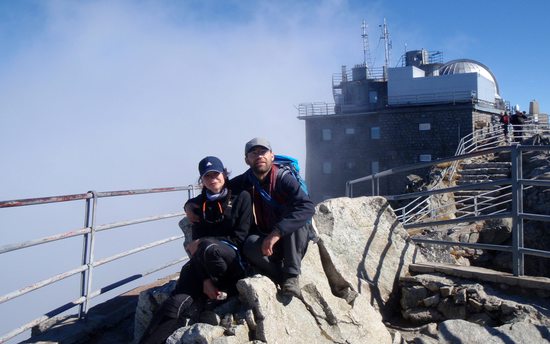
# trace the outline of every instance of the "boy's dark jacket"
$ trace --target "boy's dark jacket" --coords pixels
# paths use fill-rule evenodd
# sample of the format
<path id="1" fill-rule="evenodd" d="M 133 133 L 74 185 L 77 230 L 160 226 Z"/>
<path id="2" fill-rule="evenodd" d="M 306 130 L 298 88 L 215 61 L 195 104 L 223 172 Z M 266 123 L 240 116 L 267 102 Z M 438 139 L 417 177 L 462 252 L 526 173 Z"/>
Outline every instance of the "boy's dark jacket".
<path id="1" fill-rule="evenodd" d="M 258 184 L 266 191 L 267 191 L 275 201 L 276 205 L 269 204 L 260 194 L 257 190 L 257 183 L 254 182 L 255 177 L 250 169 L 244 173 L 230 180 L 229 186 L 233 192 L 239 192 L 246 191 L 252 196 L 253 206 L 253 210 L 256 222 L 256 230 L 263 234 L 270 234 L 275 228 L 284 236 L 290 234 L 304 226 L 310 220 L 314 213 L 314 205 L 307 194 L 303 191 L 299 182 L 291 173 L 284 173 L 275 165 L 273 165 L 268 177 Z"/>

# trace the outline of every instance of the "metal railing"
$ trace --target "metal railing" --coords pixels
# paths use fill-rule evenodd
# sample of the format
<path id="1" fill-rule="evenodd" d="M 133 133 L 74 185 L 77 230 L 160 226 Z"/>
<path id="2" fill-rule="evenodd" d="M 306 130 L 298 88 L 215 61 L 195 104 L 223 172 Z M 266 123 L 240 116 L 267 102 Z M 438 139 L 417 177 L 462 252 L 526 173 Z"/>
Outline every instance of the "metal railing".
<path id="1" fill-rule="evenodd" d="M 332 115 L 336 114 L 335 109 L 335 103 L 313 102 L 315 103 L 302 103 L 298 105 L 298 117 L 313 116 L 328 115 Z"/>
<path id="2" fill-rule="evenodd" d="M 16 290 L 4 295 L 0 295 L 0 304 L 4 303 L 65 279 L 72 276 L 80 274 L 79 297 L 62 305 L 46 314 L 28 322 L 0 337 L 0 343 L 4 343 L 10 339 L 42 323 L 52 317 L 78 306 L 78 318 L 83 318 L 88 311 L 90 300 L 100 295 L 156 272 L 178 264 L 186 260 L 188 258 L 180 258 L 163 264 L 147 271 L 124 278 L 114 283 L 92 290 L 93 274 L 95 268 L 122 258 L 165 244 L 182 239 L 183 235 L 173 236 L 145 244 L 141 246 L 100 259 L 96 259 L 95 255 L 96 243 L 95 235 L 99 232 L 142 223 L 183 216 L 184 211 L 157 215 L 105 224 L 96 224 L 97 200 L 101 198 L 187 191 L 187 198 L 193 197 L 198 186 L 189 185 L 185 187 L 174 187 L 102 192 L 90 191 L 86 193 L 79 194 L 7 201 L 0 201 L 0 208 L 24 207 L 25 206 L 64 202 L 85 201 L 84 227 L 81 228 L 37 239 L 0 246 L 0 254 L 26 249 L 34 246 L 46 244 L 79 236 L 83 238 L 81 261 L 79 266 Z"/>
<path id="3" fill-rule="evenodd" d="M 332 78 L 332 84 L 333 88 L 338 88 L 343 85 L 340 84 L 353 81 L 353 70 L 345 68 L 345 71 L 338 73 L 333 73 Z M 365 75 L 367 79 L 380 81 L 384 80 L 384 67 L 372 67 L 370 68 L 366 68 Z M 357 65 L 356 68 L 365 68 L 365 65 Z"/>
<path id="4" fill-rule="evenodd" d="M 502 124 L 492 124 L 482 129 L 478 129 L 462 138 L 460 141 L 455 154 L 457 156 L 473 152 L 497 147 L 508 144 L 515 139 L 520 140 L 531 138 L 535 144 L 539 145 L 544 138 L 550 137 L 550 128 L 548 124 L 529 123 L 524 125 L 509 126 L 508 135 L 504 135 Z M 429 195 L 415 198 L 415 199 L 403 206 L 394 210 L 400 222 L 406 224 L 426 218 L 433 217 L 437 214 L 444 216 L 448 214 L 441 214 L 441 209 L 467 202 L 468 198 L 454 204 L 437 207 L 433 206 L 434 202 Z M 473 201 L 474 206 L 466 206 L 461 208 L 461 212 L 469 212 L 475 214 L 487 213 L 490 209 L 495 207 L 492 203 L 497 200 L 499 205 L 503 205 L 503 202 L 508 202 L 503 195 L 494 197 L 489 195 L 492 193 L 505 192 L 506 186 L 499 189 L 486 192 L 469 198 Z M 442 180 L 452 181 L 455 176 L 457 168 L 463 160 L 453 160 L 449 167 L 443 169 L 441 174 L 432 180 L 432 189 L 439 188 Z"/>
<path id="5" fill-rule="evenodd" d="M 512 253 L 512 271 L 515 276 L 524 275 L 524 255 L 530 255 L 550 258 L 550 251 L 533 249 L 524 247 L 523 234 L 523 226 L 524 220 L 544 221 L 550 221 L 550 216 L 542 214 L 524 212 L 523 196 L 525 189 L 531 186 L 543 186 L 550 187 L 550 181 L 533 178 L 529 179 L 523 179 L 522 152 L 545 151 L 550 153 L 550 145 L 530 145 L 526 146 L 515 143 L 510 146 L 504 146 L 486 149 L 463 154 L 453 157 L 407 166 L 390 169 L 374 174 L 346 182 L 346 193 L 348 197 L 354 197 L 353 186 L 359 183 L 371 182 L 374 195 L 378 195 L 379 179 L 393 175 L 440 164 L 498 153 L 510 153 L 511 167 L 511 177 L 487 182 L 465 184 L 456 186 L 398 195 L 383 195 L 390 201 L 399 201 L 413 198 L 416 202 L 412 208 L 417 209 L 422 214 L 411 221 L 402 225 L 408 229 L 440 226 L 450 224 L 455 224 L 501 218 L 512 218 L 512 245 L 499 245 L 475 243 L 468 243 L 416 238 L 411 238 L 414 242 L 419 243 L 466 247 L 470 248 L 503 251 Z M 511 199 L 511 209 L 502 209 L 484 214 L 477 208 L 462 216 L 443 220 L 430 216 L 431 212 L 424 211 L 425 206 L 418 200 L 441 194 L 467 190 L 477 190 L 497 186 L 509 189 L 509 195 Z M 483 209 L 487 210 L 489 206 L 485 205 Z"/>
<path id="6" fill-rule="evenodd" d="M 485 128 L 476 130 L 465 136 L 460 140 L 456 151 L 455 156 L 475 151 L 497 147 L 503 145 L 507 145 L 514 140 L 521 141 L 529 138 L 546 137 L 550 135 L 550 126 L 547 124 L 528 123 L 523 125 L 508 125 L 508 135 L 504 135 L 503 124 L 492 124 Z M 446 175 L 447 180 L 452 180 L 460 161 L 456 159 L 452 164 Z"/>

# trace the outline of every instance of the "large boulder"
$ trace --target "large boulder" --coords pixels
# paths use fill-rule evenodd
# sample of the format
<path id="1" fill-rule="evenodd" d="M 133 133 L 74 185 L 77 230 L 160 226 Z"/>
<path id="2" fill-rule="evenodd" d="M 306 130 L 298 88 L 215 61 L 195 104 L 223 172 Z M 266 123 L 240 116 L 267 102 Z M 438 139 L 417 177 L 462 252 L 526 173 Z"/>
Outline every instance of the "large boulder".
<path id="1" fill-rule="evenodd" d="M 417 263 L 426 260 L 416 249 L 408 234 L 397 219 L 387 200 L 382 197 L 360 197 L 358 198 L 338 198 L 325 201 L 318 205 L 314 217 L 321 241 L 320 248 L 322 253 L 321 257 L 331 270 L 328 275 L 333 291 L 337 295 L 348 287 L 352 287 L 360 293 L 368 296 L 372 305 L 381 310 L 384 315 L 391 313 L 398 302 L 397 284 L 400 277 L 408 274 L 408 265 L 416 259 Z"/>
<path id="2" fill-rule="evenodd" d="M 294 343 L 298 337 L 300 342 L 325 343 L 364 343 L 366 337 L 374 343 L 391 343 L 392 339 L 390 334 L 382 322 L 382 318 L 370 304 L 367 295 L 357 293 L 350 304 L 344 299 L 337 297 L 332 294 L 329 282 L 324 272 L 318 247 L 312 244 L 304 258 L 301 279 L 302 299 L 282 297 L 278 295 L 274 284 L 267 278 L 259 275 L 255 277 L 242 280 L 237 285 L 243 302 L 253 309 L 257 325 L 254 338 L 270 343 Z"/>

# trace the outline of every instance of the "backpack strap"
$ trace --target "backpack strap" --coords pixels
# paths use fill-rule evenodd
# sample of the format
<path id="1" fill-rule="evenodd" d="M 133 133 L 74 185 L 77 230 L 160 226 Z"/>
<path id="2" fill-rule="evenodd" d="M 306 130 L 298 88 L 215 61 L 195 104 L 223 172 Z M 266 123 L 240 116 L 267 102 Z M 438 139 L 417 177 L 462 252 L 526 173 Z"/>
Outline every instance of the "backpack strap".
<path id="1" fill-rule="evenodd" d="M 254 187 L 265 201 L 271 206 L 277 208 L 281 207 L 281 204 L 275 200 L 275 198 L 271 196 L 271 194 L 261 187 L 260 183 L 251 170 L 248 170 L 247 176 Z M 272 171 L 270 171 L 270 187 L 271 191 L 275 192 L 276 182 L 279 174 L 283 175 L 284 169 L 280 168 L 274 164 L 272 167 Z"/>

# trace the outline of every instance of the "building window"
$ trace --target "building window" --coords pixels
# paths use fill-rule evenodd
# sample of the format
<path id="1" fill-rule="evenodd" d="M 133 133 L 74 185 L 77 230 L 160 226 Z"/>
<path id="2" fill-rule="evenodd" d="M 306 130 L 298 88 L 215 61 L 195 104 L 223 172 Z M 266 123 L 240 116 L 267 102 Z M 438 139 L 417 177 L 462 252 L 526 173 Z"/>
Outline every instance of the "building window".
<path id="1" fill-rule="evenodd" d="M 323 163 L 323 167 L 322 167 L 324 175 L 325 174 L 332 174 L 332 166 L 331 162 L 326 161 L 324 162 Z"/>
<path id="2" fill-rule="evenodd" d="M 419 161 L 422 162 L 427 162 L 432 161 L 432 157 L 431 154 L 423 154 L 419 155 Z"/>
<path id="3" fill-rule="evenodd" d="M 374 174 L 379 172 L 379 161 L 372 161 L 371 164 L 371 174 Z"/>
<path id="4" fill-rule="evenodd" d="M 419 126 L 419 130 L 422 131 L 426 131 L 431 130 L 431 123 L 420 123 Z"/>
<path id="5" fill-rule="evenodd" d="M 355 128 L 346 128 L 345 130 L 345 134 L 350 135 L 356 134 L 355 133 Z"/>
<path id="6" fill-rule="evenodd" d="M 347 169 L 351 169 L 355 168 L 356 164 L 355 161 L 350 161 L 346 162 L 346 167 Z"/>
<path id="7" fill-rule="evenodd" d="M 322 129 L 322 137 L 323 141 L 328 141 L 332 140 L 332 136 L 331 129 Z"/>
<path id="8" fill-rule="evenodd" d="M 371 139 L 380 139 L 380 127 L 372 127 L 371 130 Z"/>
<path id="9" fill-rule="evenodd" d="M 369 91 L 369 102 L 372 104 L 376 104 L 378 101 L 378 96 L 377 91 Z"/>

